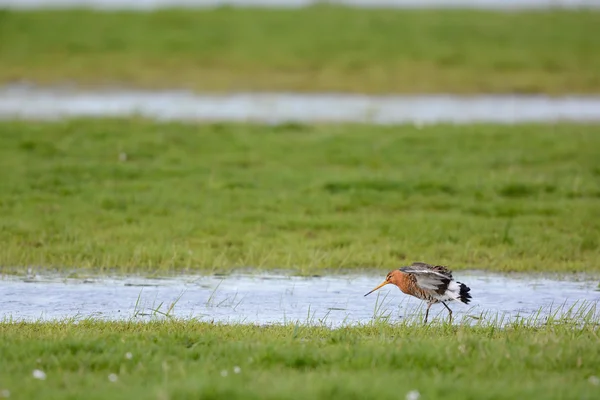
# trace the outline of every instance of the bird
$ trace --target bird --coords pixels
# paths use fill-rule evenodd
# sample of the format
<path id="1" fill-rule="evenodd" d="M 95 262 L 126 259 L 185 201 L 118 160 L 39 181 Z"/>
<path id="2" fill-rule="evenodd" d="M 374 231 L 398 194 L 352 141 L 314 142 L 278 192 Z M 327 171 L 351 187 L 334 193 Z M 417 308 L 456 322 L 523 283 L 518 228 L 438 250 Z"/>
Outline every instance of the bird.
<path id="1" fill-rule="evenodd" d="M 472 297 L 469 293 L 471 289 L 463 283 L 454 280 L 452 273 L 446 266 L 438 265 L 432 265 L 422 262 L 414 262 L 409 266 L 404 266 L 398 269 L 392 271 L 387 274 L 385 281 L 366 294 L 365 297 L 370 294 L 388 284 L 396 285 L 403 293 L 413 296 L 428 303 L 425 316 L 424 324 L 427 324 L 429 310 L 433 304 L 442 303 L 449 312 L 449 320 L 452 321 L 452 311 L 445 302 L 452 301 L 459 301 L 465 304 L 469 303 Z"/>

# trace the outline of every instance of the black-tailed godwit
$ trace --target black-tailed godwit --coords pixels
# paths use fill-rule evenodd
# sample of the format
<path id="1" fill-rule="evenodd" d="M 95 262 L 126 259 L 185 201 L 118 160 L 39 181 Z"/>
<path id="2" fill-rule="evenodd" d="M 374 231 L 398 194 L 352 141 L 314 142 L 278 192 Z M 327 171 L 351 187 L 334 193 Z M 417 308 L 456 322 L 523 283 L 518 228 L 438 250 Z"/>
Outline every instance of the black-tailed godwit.
<path id="1" fill-rule="evenodd" d="M 409 266 L 403 267 L 388 273 L 384 282 L 365 295 L 366 296 L 375 291 L 388 284 L 396 285 L 403 293 L 413 296 L 428 303 L 424 323 L 427 323 L 429 310 L 432 305 L 438 303 L 442 303 L 448 311 L 450 321 L 452 321 L 452 310 L 447 306 L 446 302 L 453 301 L 459 301 L 467 305 L 471 299 L 470 288 L 464 284 L 453 279 L 452 272 L 447 267 L 438 265 L 432 265 L 421 262 L 416 262 Z"/>

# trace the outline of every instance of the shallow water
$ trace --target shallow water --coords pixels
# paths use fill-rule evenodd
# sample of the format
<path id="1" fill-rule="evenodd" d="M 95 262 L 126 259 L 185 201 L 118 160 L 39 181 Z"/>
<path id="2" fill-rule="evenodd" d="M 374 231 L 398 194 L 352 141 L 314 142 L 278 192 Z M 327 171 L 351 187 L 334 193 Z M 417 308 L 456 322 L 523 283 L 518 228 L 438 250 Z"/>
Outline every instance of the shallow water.
<path id="1" fill-rule="evenodd" d="M 227 121 L 273 123 L 296 122 L 306 123 L 323 122 L 351 122 L 381 124 L 411 123 L 424 124 L 445 122 L 458 124 L 480 122 L 511 124 L 527 122 L 555 122 L 562 121 L 585 122 L 600 122 L 600 96 L 551 98 L 542 96 L 480 96 L 466 97 L 447 95 L 397 96 L 375 96 L 334 94 L 244 93 L 224 95 L 200 95 L 184 91 L 166 91 L 162 92 L 110 90 L 91 92 L 11 86 L 0 89 L 0 119 L 58 119 L 66 117 L 125 117 L 135 115 L 158 120 L 199 121 Z"/>
<path id="2" fill-rule="evenodd" d="M 542 9 L 551 7 L 572 8 L 586 7 L 591 8 L 600 8 L 598 0 L 324 0 L 175 0 L 137 0 L 133 1 L 125 0 L 0 0 L 0 7 L 19 8 L 60 7 L 91 7 L 101 9 L 154 9 L 164 7 L 192 7 L 196 8 L 229 5 L 235 6 L 288 7 L 300 7 L 319 3 L 342 4 L 360 7 L 429 8 L 469 8 L 514 10 L 523 9 Z"/>
<path id="3" fill-rule="evenodd" d="M 0 318 L 19 320 L 52 320 L 77 317 L 116 320 L 138 318 L 143 320 L 166 313 L 172 303 L 177 302 L 169 315 L 182 318 L 196 318 L 207 321 L 255 323 L 261 324 L 297 322 L 338 326 L 344 324 L 368 323 L 376 315 L 389 314 L 392 321 L 397 321 L 423 311 L 423 303 L 403 294 L 395 287 L 387 286 L 367 297 L 362 296 L 382 281 L 383 275 L 361 276 L 295 277 L 279 275 L 234 275 L 230 276 L 191 276 L 151 279 L 131 277 L 119 278 L 69 279 L 44 276 L 23 278 L 7 276 L 0 280 Z M 568 307 L 582 302 L 598 304 L 600 296 L 597 280 L 556 280 L 538 277 L 510 277 L 494 274 L 472 273 L 455 273 L 455 278 L 469 285 L 473 299 L 470 305 L 450 303 L 457 322 L 465 316 L 479 316 L 488 312 L 487 319 L 503 315 L 506 321 L 539 313 L 542 319 L 560 306 Z M 442 305 L 434 305 L 431 315 L 446 318 L 446 312 Z"/>

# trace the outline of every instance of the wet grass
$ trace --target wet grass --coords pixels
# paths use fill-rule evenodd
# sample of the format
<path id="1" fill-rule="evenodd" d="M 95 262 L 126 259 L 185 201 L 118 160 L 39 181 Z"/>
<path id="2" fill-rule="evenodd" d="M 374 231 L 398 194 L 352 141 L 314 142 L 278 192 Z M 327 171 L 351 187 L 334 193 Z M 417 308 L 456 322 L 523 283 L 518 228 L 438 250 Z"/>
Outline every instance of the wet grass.
<path id="1" fill-rule="evenodd" d="M 355 92 L 366 93 L 514 93 L 597 93 L 600 89 L 600 12 L 584 11 L 517 12 L 369 10 L 326 6 L 295 10 L 272 10 L 224 8 L 210 11 L 171 10 L 145 13 L 69 11 L 0 12 L 0 83 L 24 80 L 47 84 L 76 82 L 81 85 L 123 85 L 150 88 L 188 88 L 201 91 L 262 90 Z"/>
<path id="2" fill-rule="evenodd" d="M 559 323 L 538 327 L 517 324 L 501 330 L 493 326 L 458 326 L 373 323 L 366 326 L 333 329 L 293 324 L 281 326 L 222 325 L 192 321 L 118 322 L 98 322 L 85 320 L 80 322 L 26 323 L 0 323 L 0 355 L 0 395 L 9 394 L 11 398 L 38 398 L 42 392 L 45 399 L 86 398 L 95 399 L 168 398 L 289 399 L 345 399 L 352 398 L 405 399 L 409 392 L 418 392 L 423 399 L 504 399 L 527 398 L 562 399 L 566 398 L 595 399 L 599 390 L 600 354 L 597 350 L 598 326 L 592 322 L 576 327 L 569 323 Z"/>
<path id="3" fill-rule="evenodd" d="M 136 120 L 79 120 L 53 123 L 0 122 L 0 183 L 0 260 L 4 273 L 14 267 L 43 266 L 66 270 L 90 268 L 126 273 L 155 271 L 162 274 L 177 270 L 200 272 L 226 272 L 236 268 L 287 269 L 306 274 L 375 268 L 384 271 L 415 260 L 447 264 L 454 269 L 482 269 L 505 271 L 599 272 L 600 260 L 600 126 L 571 125 L 470 126 L 382 127 L 351 125 L 325 126 L 282 125 L 278 126 L 157 124 Z"/>

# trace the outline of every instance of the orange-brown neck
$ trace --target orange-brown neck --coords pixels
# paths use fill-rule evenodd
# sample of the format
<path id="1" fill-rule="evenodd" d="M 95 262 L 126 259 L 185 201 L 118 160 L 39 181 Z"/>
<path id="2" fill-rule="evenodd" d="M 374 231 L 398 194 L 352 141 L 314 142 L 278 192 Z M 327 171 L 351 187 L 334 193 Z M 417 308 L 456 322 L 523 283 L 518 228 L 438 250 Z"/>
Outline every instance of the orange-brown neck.
<path id="1" fill-rule="evenodd" d="M 397 286 L 403 293 L 408 294 L 412 294 L 411 286 L 411 282 L 407 275 L 399 270 L 394 270 L 391 274 L 389 281 L 393 284 Z"/>

